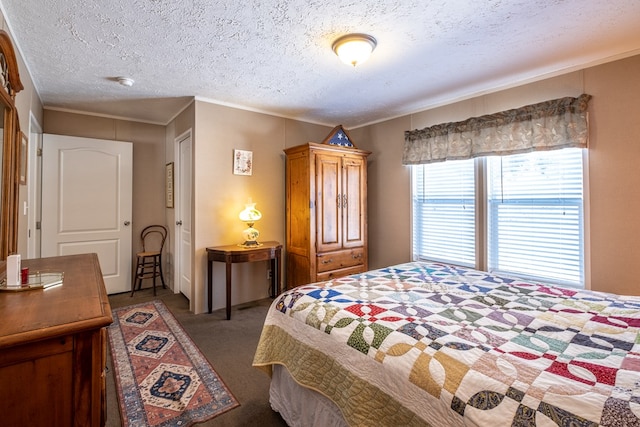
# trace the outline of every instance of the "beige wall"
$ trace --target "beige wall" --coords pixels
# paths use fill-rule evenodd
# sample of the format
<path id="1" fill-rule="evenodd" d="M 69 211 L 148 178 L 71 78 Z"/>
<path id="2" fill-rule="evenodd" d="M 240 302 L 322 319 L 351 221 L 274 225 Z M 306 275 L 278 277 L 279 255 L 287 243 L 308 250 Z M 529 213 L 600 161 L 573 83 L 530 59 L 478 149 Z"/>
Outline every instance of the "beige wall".
<path id="1" fill-rule="evenodd" d="M 283 149 L 292 147 L 310 142 L 315 142 L 320 143 L 326 138 L 331 131 L 333 127 L 307 123 L 289 119 L 285 119 L 285 145 Z M 279 153 L 284 165 L 285 159 L 284 152 Z M 284 175 L 282 178 L 284 184 Z"/>
<path id="2" fill-rule="evenodd" d="M 637 242 L 640 231 L 640 176 L 636 165 L 640 160 L 640 86 L 636 83 L 640 71 L 640 55 L 560 76 L 424 111 L 349 131 L 357 146 L 373 152 L 368 161 L 369 188 L 368 192 L 370 267 L 375 268 L 411 260 L 411 209 L 409 168 L 401 165 L 403 131 L 503 110 L 562 96 L 575 96 L 584 92 L 594 96 L 590 104 L 590 148 L 588 152 L 588 203 L 587 215 L 588 271 L 592 289 L 629 294 L 640 294 L 635 282 L 634 268 L 640 259 L 640 246 Z M 282 149 L 310 141 L 320 142 L 333 127 L 312 124 L 195 101 L 166 126 L 147 124 L 43 109 L 22 57 L 17 56 L 25 89 L 16 98 L 22 129 L 28 129 L 31 113 L 45 132 L 134 142 L 134 237 L 145 224 L 156 223 L 174 224 L 175 211 L 164 207 L 164 165 L 173 159 L 175 138 L 189 130 L 193 131 L 194 177 L 193 217 L 195 228 L 193 266 L 194 270 L 192 308 L 197 312 L 205 310 L 206 246 L 237 243 L 242 227 L 236 215 L 250 196 L 265 215 L 257 225 L 263 239 L 284 241 L 284 160 Z M 234 265 L 234 305 L 266 296 L 268 286 L 263 265 Z M 253 176 L 235 176 L 231 169 L 233 149 L 253 150 L 255 167 Z M 220 265 L 215 270 L 214 308 L 224 307 L 223 271 Z M 23 252 L 27 227 L 21 220 L 19 249 Z M 170 283 L 172 261 L 170 252 L 167 258 Z M 26 197 L 27 187 L 21 187 L 21 203 Z M 9 31 L 3 17 L 1 27 Z"/>
<path id="3" fill-rule="evenodd" d="M 260 240 L 275 240 L 284 243 L 284 148 L 306 142 L 310 137 L 326 136 L 330 128 L 298 122 L 273 116 L 196 101 L 193 153 L 194 195 L 193 229 L 197 230 L 193 235 L 194 255 L 193 296 L 194 312 L 201 312 L 206 310 L 206 247 L 241 243 L 241 234 L 246 225 L 239 221 L 238 215 L 250 197 L 264 216 L 254 225 L 260 232 Z M 232 305 L 268 297 L 269 282 L 266 277 L 266 262 L 233 265 Z M 225 307 L 225 268 L 223 263 L 215 263 L 213 267 L 213 309 Z M 234 175 L 232 169 L 233 149 L 253 151 L 253 172 L 251 176 Z"/>
<path id="4" fill-rule="evenodd" d="M 640 87 L 638 80 L 640 74 L 640 56 L 636 56 L 585 70 L 585 92 L 593 95 L 590 107 L 590 131 L 589 170 L 591 206 L 590 210 L 591 268 L 592 289 L 625 294 L 640 295 L 636 268 L 640 263 Z"/>
<path id="5" fill-rule="evenodd" d="M 640 160 L 639 125 L 640 108 L 635 101 L 640 99 L 640 88 L 629 83 L 640 71 L 640 55 L 607 64 L 428 110 L 349 131 L 358 148 L 372 151 L 368 164 L 369 257 L 371 269 L 411 260 L 411 225 L 410 170 L 401 164 L 404 131 L 499 111 L 562 96 L 576 96 L 584 92 L 593 95 L 590 105 L 590 148 L 588 152 L 588 226 L 587 233 L 590 285 L 593 289 L 628 294 L 640 294 L 634 285 L 633 267 L 640 257 L 640 246 L 636 242 L 640 230 L 636 218 L 640 212 L 640 175 L 635 170 L 635 162 Z M 236 216 L 250 196 L 265 216 L 257 225 L 263 239 L 284 241 L 284 148 L 311 141 L 319 142 L 329 133 L 330 127 L 317 125 L 196 101 L 164 129 L 153 126 L 86 116 L 80 120 L 72 114 L 47 111 L 45 117 L 45 132 L 62 132 L 63 116 L 76 128 L 63 130 L 70 134 L 106 138 L 124 138 L 125 134 L 134 140 L 134 154 L 150 150 L 140 138 L 147 131 L 146 139 L 165 141 L 164 151 L 158 147 L 162 154 L 148 155 L 135 168 L 154 169 L 152 181 L 157 183 L 155 204 L 165 215 L 168 224 L 174 224 L 173 209 L 163 209 L 163 164 L 173 160 L 174 139 L 189 129 L 193 129 L 194 177 L 193 215 L 196 233 L 194 240 L 193 311 L 205 311 L 206 246 L 238 243 L 243 225 Z M 268 283 L 264 274 L 265 267 L 257 263 L 234 266 L 233 305 L 267 296 Z M 253 176 L 235 176 L 231 170 L 233 148 L 253 151 L 255 168 Z M 214 309 L 224 307 L 224 273 L 222 264 L 214 267 Z"/>
<path id="6" fill-rule="evenodd" d="M 411 257 L 411 224 L 410 169 L 402 165 L 402 147 L 404 131 L 410 128 L 410 117 L 402 117 L 396 119 L 354 130 L 349 132 L 357 147 L 367 150 L 372 153 L 368 158 L 368 216 L 369 268 L 373 269 L 410 261 Z"/>
<path id="7" fill-rule="evenodd" d="M 640 175 L 638 167 L 640 160 L 640 87 L 637 83 L 637 77 L 640 73 L 640 55 L 511 89 L 428 110 L 350 132 L 360 147 L 374 152 L 369 161 L 369 220 L 370 266 L 374 268 L 410 260 L 410 223 L 411 219 L 410 180 L 408 169 L 400 164 L 405 130 L 418 129 L 439 123 L 463 120 L 470 117 L 500 111 L 550 99 L 587 93 L 593 95 L 589 106 L 590 122 L 590 147 L 588 151 L 587 230 L 587 271 L 590 275 L 590 287 L 595 290 L 626 294 L 640 295 L 635 269 L 640 261 L 640 221 Z"/>
<path id="8" fill-rule="evenodd" d="M 45 110 L 43 128 L 44 133 L 129 142 L 133 142 L 133 183 L 132 232 L 132 263 L 135 263 L 135 253 L 140 249 L 139 236 L 142 229 L 146 226 L 152 224 L 166 225 L 164 196 L 165 156 L 165 147 L 166 127 L 158 125 L 51 110 Z"/>
<path id="9" fill-rule="evenodd" d="M 173 246 L 176 240 L 175 233 L 176 209 L 164 208 L 164 165 L 175 160 L 175 140 L 186 132 L 192 131 L 194 177 L 192 211 L 194 252 L 192 256 L 193 267 L 191 309 L 196 312 L 206 311 L 206 247 L 239 243 L 244 225 L 236 217 L 250 196 L 264 216 L 255 226 L 261 231 L 261 240 L 276 240 L 284 243 L 284 148 L 311 141 L 322 141 L 332 128 L 226 107 L 199 101 L 195 101 L 166 126 L 162 126 L 53 110 L 44 110 L 44 133 L 133 142 L 134 160 L 133 221 L 134 253 L 137 249 L 137 236 L 144 225 L 154 222 L 168 225 L 170 235 L 168 239 L 164 273 L 169 285 L 174 289 Z M 269 296 L 264 262 L 234 265 L 233 305 Z M 252 176 L 241 176 L 232 174 L 232 157 L 234 148 L 253 151 L 254 168 Z M 214 309 L 224 308 L 225 296 L 224 264 L 214 264 Z"/>

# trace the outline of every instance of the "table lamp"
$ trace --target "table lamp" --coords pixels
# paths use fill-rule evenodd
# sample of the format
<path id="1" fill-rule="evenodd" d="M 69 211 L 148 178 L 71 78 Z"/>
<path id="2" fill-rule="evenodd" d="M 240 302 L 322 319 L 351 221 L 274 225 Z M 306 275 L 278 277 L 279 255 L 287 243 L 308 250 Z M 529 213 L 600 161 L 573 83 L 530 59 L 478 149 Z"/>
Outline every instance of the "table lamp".
<path id="1" fill-rule="evenodd" d="M 247 247 L 257 247 L 262 245 L 257 241 L 259 235 L 259 231 L 253 227 L 256 221 L 261 219 L 262 215 L 255 207 L 255 203 L 252 203 L 250 198 L 248 203 L 245 205 L 245 209 L 241 211 L 239 215 L 239 219 L 247 224 L 248 228 L 243 231 L 244 242 L 238 246 Z"/>

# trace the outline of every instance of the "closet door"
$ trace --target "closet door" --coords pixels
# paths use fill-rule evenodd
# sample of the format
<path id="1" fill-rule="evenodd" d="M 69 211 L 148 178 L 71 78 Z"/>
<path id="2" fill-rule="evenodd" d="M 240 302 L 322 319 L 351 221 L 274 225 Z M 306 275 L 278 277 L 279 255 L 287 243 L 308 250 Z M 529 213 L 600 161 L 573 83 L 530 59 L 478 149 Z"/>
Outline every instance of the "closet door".
<path id="1" fill-rule="evenodd" d="M 90 253 L 97 253 L 106 288 L 109 294 L 125 292 L 131 290 L 132 260 L 132 143 L 57 135 L 45 134 L 43 142 L 42 227 L 42 257 L 46 257 Z"/>
<path id="2" fill-rule="evenodd" d="M 322 153 L 316 153 L 316 217 L 317 225 L 316 250 L 318 253 L 336 250 L 342 248 L 342 185 L 341 156 Z"/>

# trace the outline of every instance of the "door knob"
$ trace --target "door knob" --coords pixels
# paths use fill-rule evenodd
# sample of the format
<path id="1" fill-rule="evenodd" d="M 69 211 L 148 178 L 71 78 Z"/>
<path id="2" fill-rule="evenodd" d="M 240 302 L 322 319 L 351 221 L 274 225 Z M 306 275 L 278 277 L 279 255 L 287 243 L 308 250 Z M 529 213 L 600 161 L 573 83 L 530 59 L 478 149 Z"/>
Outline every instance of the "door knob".
<path id="1" fill-rule="evenodd" d="M 130 221 L 125 221 L 124 224 L 125 226 L 129 226 L 130 225 Z"/>
<path id="2" fill-rule="evenodd" d="M 182 221 L 181 220 L 177 220 L 179 221 L 176 221 L 176 225 L 181 226 L 182 225 Z"/>

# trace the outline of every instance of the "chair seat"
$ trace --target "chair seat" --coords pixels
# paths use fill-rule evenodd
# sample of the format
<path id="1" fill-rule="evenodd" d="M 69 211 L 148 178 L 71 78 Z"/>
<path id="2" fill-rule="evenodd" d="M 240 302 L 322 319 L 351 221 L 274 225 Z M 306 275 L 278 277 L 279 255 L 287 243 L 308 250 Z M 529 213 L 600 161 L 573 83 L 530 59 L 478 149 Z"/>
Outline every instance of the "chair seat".
<path id="1" fill-rule="evenodd" d="M 151 252 L 141 252 L 137 253 L 137 257 L 147 257 L 158 256 L 162 254 L 158 251 L 153 251 Z"/>

